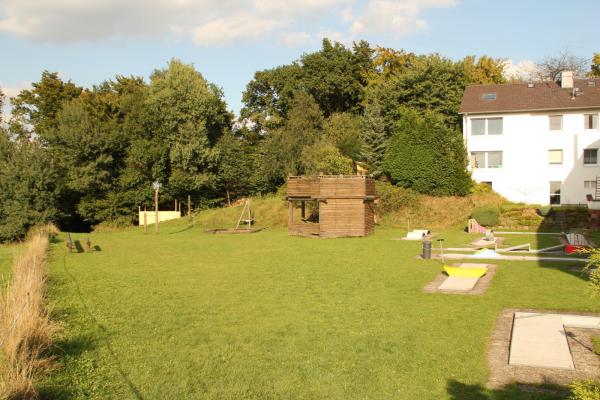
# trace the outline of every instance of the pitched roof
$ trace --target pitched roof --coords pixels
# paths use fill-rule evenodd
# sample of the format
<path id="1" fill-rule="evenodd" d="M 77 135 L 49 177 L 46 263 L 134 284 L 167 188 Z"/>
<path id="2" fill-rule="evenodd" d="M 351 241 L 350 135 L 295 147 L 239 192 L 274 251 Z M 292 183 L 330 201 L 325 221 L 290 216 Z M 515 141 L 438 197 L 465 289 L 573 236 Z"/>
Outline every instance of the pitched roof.
<path id="1" fill-rule="evenodd" d="M 473 85 L 468 86 L 465 90 L 459 113 L 487 113 L 544 110 L 559 110 L 593 108 L 600 108 L 600 78 L 591 79 L 574 79 L 574 88 L 578 89 L 574 98 L 572 97 L 573 89 L 564 89 L 554 82 L 535 83 L 529 88 L 527 83 L 507 84 Z"/>

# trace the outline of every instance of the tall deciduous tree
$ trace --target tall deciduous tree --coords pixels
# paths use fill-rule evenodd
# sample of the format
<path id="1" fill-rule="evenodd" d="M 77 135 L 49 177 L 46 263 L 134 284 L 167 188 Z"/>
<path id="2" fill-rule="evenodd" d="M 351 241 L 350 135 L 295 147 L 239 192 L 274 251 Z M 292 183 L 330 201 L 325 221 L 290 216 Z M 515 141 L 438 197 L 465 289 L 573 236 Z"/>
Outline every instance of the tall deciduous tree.
<path id="1" fill-rule="evenodd" d="M 589 64 L 587 59 L 573 54 L 567 50 L 564 50 L 554 56 L 547 56 L 538 64 L 539 68 L 539 80 L 545 80 L 556 81 L 560 73 L 565 70 L 572 71 L 576 77 L 581 77 L 586 75 L 587 69 Z"/>
<path id="2" fill-rule="evenodd" d="M 201 192 L 215 187 L 216 179 L 214 172 L 216 167 L 217 157 L 214 147 L 221 135 L 230 128 L 231 116 L 227 111 L 221 90 L 214 85 L 208 83 L 191 65 L 187 65 L 177 60 L 172 60 L 166 69 L 156 71 L 151 75 L 150 91 L 147 103 L 149 129 L 168 151 L 170 164 L 169 190 L 173 196 L 183 196 L 190 192 Z"/>
<path id="3" fill-rule="evenodd" d="M 24 136 L 29 136 L 34 133 L 44 138 L 47 133 L 57 127 L 57 122 L 56 117 L 65 102 L 77 97 L 82 93 L 83 89 L 70 81 L 66 82 L 59 78 L 58 73 L 52 73 L 44 70 L 40 81 L 32 84 L 32 89 L 21 91 L 16 97 L 11 100 L 12 106 L 12 131 Z"/>
<path id="4" fill-rule="evenodd" d="M 595 77 L 600 77 L 600 53 L 595 53 L 592 59 L 592 62 L 590 70 L 590 76 Z"/>

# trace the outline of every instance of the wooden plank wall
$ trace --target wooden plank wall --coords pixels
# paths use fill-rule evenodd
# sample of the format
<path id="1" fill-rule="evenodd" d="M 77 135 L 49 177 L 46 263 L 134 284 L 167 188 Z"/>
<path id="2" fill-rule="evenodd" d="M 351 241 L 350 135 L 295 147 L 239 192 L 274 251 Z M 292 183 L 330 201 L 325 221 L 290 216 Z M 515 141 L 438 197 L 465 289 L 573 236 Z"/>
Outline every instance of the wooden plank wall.
<path id="1" fill-rule="evenodd" d="M 330 199 L 325 202 L 321 203 L 319 215 L 320 232 L 320 236 L 325 237 L 356 236 L 365 236 L 365 207 L 362 199 Z"/>
<path id="2" fill-rule="evenodd" d="M 318 236 L 320 232 L 319 225 L 321 224 L 317 223 L 303 222 L 294 222 L 288 226 L 288 232 L 290 235 L 311 236 Z"/>
<path id="3" fill-rule="evenodd" d="M 315 198 L 319 197 L 319 182 L 318 178 L 314 177 L 289 177 L 288 180 L 287 192 L 288 196 L 293 197 L 304 197 Z"/>

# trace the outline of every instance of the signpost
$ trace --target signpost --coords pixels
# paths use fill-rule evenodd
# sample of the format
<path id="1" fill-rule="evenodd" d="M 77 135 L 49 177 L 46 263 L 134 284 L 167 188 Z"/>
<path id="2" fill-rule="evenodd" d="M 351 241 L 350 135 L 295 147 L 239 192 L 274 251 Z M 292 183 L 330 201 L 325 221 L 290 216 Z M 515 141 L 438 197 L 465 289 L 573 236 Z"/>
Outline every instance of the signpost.
<path id="1" fill-rule="evenodd" d="M 155 234 L 158 234 L 159 230 L 159 220 L 158 199 L 158 193 L 161 185 L 158 181 L 154 181 L 152 185 L 154 192 L 155 213 Z"/>

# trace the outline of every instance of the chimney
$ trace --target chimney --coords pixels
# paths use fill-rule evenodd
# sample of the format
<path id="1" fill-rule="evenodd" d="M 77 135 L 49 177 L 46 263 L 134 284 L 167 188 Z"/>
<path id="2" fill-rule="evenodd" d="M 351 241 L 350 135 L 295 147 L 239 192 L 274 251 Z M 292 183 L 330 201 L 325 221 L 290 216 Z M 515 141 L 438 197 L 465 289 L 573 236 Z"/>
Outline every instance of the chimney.
<path id="1" fill-rule="evenodd" d="M 572 89 L 573 87 L 573 72 L 571 71 L 561 71 L 560 75 L 559 76 L 558 81 L 562 89 L 563 88 Z"/>

